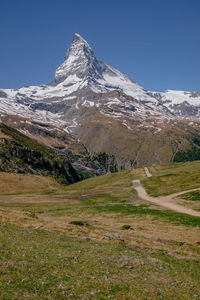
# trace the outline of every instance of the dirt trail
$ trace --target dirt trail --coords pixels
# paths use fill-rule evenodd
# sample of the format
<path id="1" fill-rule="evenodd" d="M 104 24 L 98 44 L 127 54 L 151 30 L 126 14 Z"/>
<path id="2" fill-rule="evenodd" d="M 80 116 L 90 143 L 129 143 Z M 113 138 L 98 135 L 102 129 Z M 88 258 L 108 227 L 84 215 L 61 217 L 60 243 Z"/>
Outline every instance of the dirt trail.
<path id="1" fill-rule="evenodd" d="M 141 185 L 140 180 L 134 180 L 133 183 L 134 188 L 137 192 L 139 197 L 142 199 L 158 205 L 169 209 L 175 211 L 182 213 L 188 214 L 194 216 L 199 216 L 200 218 L 200 212 L 195 211 L 193 210 L 174 203 L 172 202 L 174 197 L 176 197 L 185 193 L 194 191 L 199 190 L 200 190 L 200 188 L 193 189 L 173 194 L 167 196 L 153 197 L 149 196 L 143 186 Z"/>
<path id="2" fill-rule="evenodd" d="M 150 173 L 148 168 L 146 167 L 144 167 L 145 172 L 147 177 L 152 177 L 152 174 Z"/>

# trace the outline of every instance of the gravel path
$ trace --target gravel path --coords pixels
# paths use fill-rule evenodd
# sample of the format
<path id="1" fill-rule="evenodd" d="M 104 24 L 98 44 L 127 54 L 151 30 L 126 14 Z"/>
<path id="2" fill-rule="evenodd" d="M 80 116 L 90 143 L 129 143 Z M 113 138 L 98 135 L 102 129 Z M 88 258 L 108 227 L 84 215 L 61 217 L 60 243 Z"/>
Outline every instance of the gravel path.
<path id="1" fill-rule="evenodd" d="M 164 207 L 168 209 L 182 213 L 188 214 L 194 216 L 199 216 L 200 218 L 200 212 L 190 209 L 174 203 L 172 202 L 174 197 L 176 197 L 185 193 L 191 192 L 193 191 L 200 190 L 200 188 L 193 189 L 184 191 L 179 193 L 172 194 L 167 196 L 153 197 L 149 196 L 143 186 L 141 185 L 140 180 L 134 180 L 133 182 L 133 186 L 134 188 L 137 192 L 139 197 L 142 199 L 158 205 Z"/>

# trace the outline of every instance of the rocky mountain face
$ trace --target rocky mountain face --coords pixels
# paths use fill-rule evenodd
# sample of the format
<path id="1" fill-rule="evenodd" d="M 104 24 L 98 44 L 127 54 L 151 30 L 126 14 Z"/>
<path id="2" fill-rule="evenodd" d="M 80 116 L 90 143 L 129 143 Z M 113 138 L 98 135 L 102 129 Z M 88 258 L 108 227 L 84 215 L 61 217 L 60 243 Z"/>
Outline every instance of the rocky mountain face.
<path id="1" fill-rule="evenodd" d="M 15 116 L 27 119 L 9 125 L 15 126 L 29 135 L 34 122 L 38 123 L 41 128 L 49 127 L 55 136 L 54 142 L 60 140 L 60 134 L 67 136 L 63 139 L 72 139 L 82 150 L 94 155 L 104 152 L 110 156 L 115 155 L 117 167 L 123 168 L 147 165 L 172 161 L 176 152 L 186 150 L 192 147 L 199 147 L 194 141 L 199 140 L 200 92 L 173 91 L 169 90 L 162 93 L 147 91 L 133 81 L 126 75 L 97 59 L 88 43 L 80 35 L 75 34 L 62 64 L 57 68 L 54 79 L 51 83 L 39 86 L 32 86 L 15 89 L 0 89 L 0 110 L 2 119 L 9 114 L 13 120 Z M 45 139 L 41 129 L 34 138 L 46 143 L 51 143 L 50 139 Z M 26 125 L 24 130 L 22 124 Z"/>

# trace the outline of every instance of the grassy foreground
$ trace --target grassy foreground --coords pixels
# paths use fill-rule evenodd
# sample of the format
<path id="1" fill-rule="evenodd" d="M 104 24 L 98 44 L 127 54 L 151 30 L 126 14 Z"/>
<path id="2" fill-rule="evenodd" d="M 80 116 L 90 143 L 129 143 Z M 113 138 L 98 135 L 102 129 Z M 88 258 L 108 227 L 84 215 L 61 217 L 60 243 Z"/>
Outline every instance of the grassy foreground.
<path id="1" fill-rule="evenodd" d="M 18 194 L 16 186 L 16 194 L 1 194 L 0 199 L 0 298 L 5 300 L 10 299 L 133 299 L 200 299 L 200 218 L 164 210 L 144 202 L 134 196 L 132 181 L 138 178 L 145 181 L 144 169 L 136 169 L 89 179 L 66 187 L 56 186 L 52 189 L 48 185 L 45 190 L 31 190 L 31 182 L 25 186 L 27 190 Z M 118 235 L 123 240 L 103 238 L 107 233 Z M 40 177 L 41 184 L 45 181 Z"/>
<path id="2" fill-rule="evenodd" d="M 64 234 L 42 230 L 26 229 L 11 225 L 1 223 L 1 274 L 1 282 L 0 287 L 1 299 L 75 299 L 189 299 L 199 299 L 199 263 L 197 259 L 181 255 L 183 245 L 180 243 L 176 245 L 178 254 L 175 256 L 170 255 L 166 250 L 134 246 L 122 243 L 86 241 L 76 237 L 72 238 Z"/>

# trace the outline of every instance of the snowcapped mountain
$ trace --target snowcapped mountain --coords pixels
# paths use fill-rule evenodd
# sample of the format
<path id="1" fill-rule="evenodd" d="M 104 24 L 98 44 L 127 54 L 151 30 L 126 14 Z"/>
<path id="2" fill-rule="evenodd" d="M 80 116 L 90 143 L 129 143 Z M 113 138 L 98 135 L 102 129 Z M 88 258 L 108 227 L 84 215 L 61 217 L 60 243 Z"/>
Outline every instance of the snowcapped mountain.
<path id="1" fill-rule="evenodd" d="M 38 86 L 23 87 L 18 89 L 0 89 L 0 113 L 3 115 L 7 114 L 21 116 L 31 120 L 49 124 L 73 134 L 88 146 L 90 150 L 95 152 L 104 151 L 118 153 L 119 145 L 115 143 L 119 136 L 109 130 L 110 123 L 112 128 L 120 124 L 121 133 L 125 130 L 124 136 L 131 139 L 143 131 L 142 141 L 144 140 L 145 132 L 150 132 L 154 135 L 163 132 L 168 125 L 175 129 L 177 123 L 189 121 L 184 126 L 190 126 L 188 130 L 199 130 L 200 100 L 200 92 L 194 92 L 174 91 L 168 90 L 162 93 L 147 91 L 124 74 L 96 58 L 93 51 L 87 42 L 79 34 L 75 34 L 65 56 L 63 63 L 56 70 L 54 79 L 51 83 Z M 128 151 L 126 156 L 132 159 L 135 154 L 137 157 L 137 151 L 135 150 L 134 154 Z M 115 137 L 111 147 L 108 146 L 111 140 L 110 136 Z M 154 153 L 155 158 L 160 155 Z"/>
<path id="2" fill-rule="evenodd" d="M 75 34 L 73 38 L 72 42 L 68 50 L 64 60 L 60 67 L 56 70 L 54 84 L 62 83 L 62 86 L 66 86 L 68 94 L 86 87 L 92 91 L 96 93 L 105 93 L 109 91 L 117 90 L 123 92 L 128 95 L 134 97 L 138 98 L 138 100 L 143 100 L 147 98 L 152 101 L 156 101 L 151 97 L 146 95 L 146 91 L 137 84 L 131 80 L 128 76 L 109 66 L 103 62 L 97 60 L 92 50 L 86 41 L 79 35 Z"/>
<path id="3" fill-rule="evenodd" d="M 70 114 L 65 110 L 77 110 L 81 107 L 85 106 L 96 107 L 105 113 L 110 114 L 110 110 L 114 110 L 114 117 L 122 115 L 123 117 L 139 118 L 154 114 L 164 116 L 168 118 L 173 117 L 174 114 L 179 117 L 187 115 L 190 118 L 199 117 L 200 96 L 200 92 L 166 91 L 162 93 L 148 92 L 133 81 L 126 75 L 104 63 L 96 59 L 92 50 L 88 43 L 79 35 L 75 34 L 66 54 L 63 62 L 57 69 L 55 73 L 55 79 L 49 84 L 38 86 L 23 87 L 18 89 L 8 89 L 0 90 L 0 111 L 12 114 L 17 114 L 38 120 L 51 123 L 52 122 L 57 126 L 64 126 L 66 130 L 70 130 L 70 125 L 66 120 L 66 112 L 68 119 Z M 118 92 L 117 96 L 112 97 L 112 91 Z M 134 113 L 130 114 L 131 109 Z M 189 111 L 192 110 L 192 115 Z"/>
<path id="4" fill-rule="evenodd" d="M 0 91 L 0 111 L 34 118 L 34 119 L 46 122 L 52 122 L 57 126 L 64 126 L 68 131 L 71 125 L 66 121 L 66 108 L 75 111 L 81 106 L 92 106 L 96 107 L 105 106 L 106 98 L 105 96 L 101 103 L 96 95 L 100 95 L 115 91 L 133 98 L 127 102 L 126 100 L 110 96 L 107 100 L 108 107 L 120 105 L 122 110 L 124 107 L 126 112 L 128 106 L 131 110 L 134 102 L 143 111 L 144 109 L 138 101 L 147 101 L 153 103 L 157 103 L 158 101 L 137 84 L 124 74 L 100 61 L 96 59 L 92 50 L 86 41 L 80 35 L 75 34 L 62 64 L 58 68 L 55 73 L 55 80 L 49 84 L 38 86 L 23 87 L 18 89 L 9 89 Z M 67 114 L 68 119 L 71 112 Z"/>

